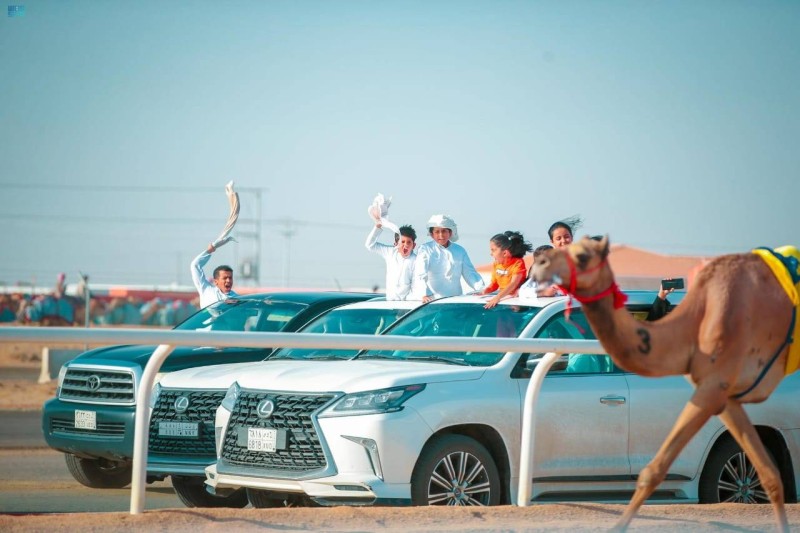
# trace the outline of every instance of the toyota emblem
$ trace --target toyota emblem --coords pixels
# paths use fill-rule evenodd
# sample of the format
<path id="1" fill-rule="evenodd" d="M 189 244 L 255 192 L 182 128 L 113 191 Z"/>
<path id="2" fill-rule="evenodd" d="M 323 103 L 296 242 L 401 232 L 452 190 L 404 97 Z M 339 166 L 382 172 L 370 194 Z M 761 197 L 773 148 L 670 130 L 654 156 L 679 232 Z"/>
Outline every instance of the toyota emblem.
<path id="1" fill-rule="evenodd" d="M 271 417 L 275 409 L 275 403 L 270 399 L 264 399 L 258 403 L 256 410 L 257 415 L 261 418 L 267 419 Z"/>
<path id="2" fill-rule="evenodd" d="M 187 411 L 190 404 L 189 398 L 186 396 L 180 396 L 175 399 L 174 404 L 174 408 L 176 413 L 181 414 Z"/>
<path id="3" fill-rule="evenodd" d="M 92 392 L 96 391 L 100 388 L 101 384 L 101 380 L 99 376 L 95 374 L 92 375 L 87 378 L 87 389 Z"/>

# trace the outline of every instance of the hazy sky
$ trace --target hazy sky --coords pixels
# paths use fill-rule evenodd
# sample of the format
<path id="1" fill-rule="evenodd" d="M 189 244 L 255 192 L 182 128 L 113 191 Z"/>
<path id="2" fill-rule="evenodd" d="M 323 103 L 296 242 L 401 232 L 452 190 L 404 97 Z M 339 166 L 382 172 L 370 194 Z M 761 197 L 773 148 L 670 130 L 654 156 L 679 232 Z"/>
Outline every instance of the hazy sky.
<path id="1" fill-rule="evenodd" d="M 384 280 L 383 259 L 365 250 L 363 241 L 372 226 L 365 210 L 378 192 L 393 197 L 390 218 L 417 228 L 420 243 L 427 240 L 425 223 L 435 213 L 448 213 L 457 221 L 463 244 L 477 265 L 489 262 L 488 238 L 507 229 L 520 230 L 535 246 L 547 242 L 546 229 L 554 220 L 580 213 L 586 222 L 578 234 L 609 233 L 612 241 L 667 254 L 716 255 L 762 245 L 800 244 L 800 1 L 15 1 L 4 4 L 0 19 L 0 283 L 53 284 L 58 271 L 77 281 L 79 270 L 98 283 L 189 284 L 188 263 L 220 232 L 228 214 L 223 184 L 233 179 L 241 193 L 242 214 L 235 232 L 240 244 L 229 244 L 212 257 L 209 267 L 225 262 L 237 267 L 257 254 L 254 223 L 260 211 L 261 286 L 369 287 Z M 5 11 L 7 4 L 24 6 L 24 13 Z"/>

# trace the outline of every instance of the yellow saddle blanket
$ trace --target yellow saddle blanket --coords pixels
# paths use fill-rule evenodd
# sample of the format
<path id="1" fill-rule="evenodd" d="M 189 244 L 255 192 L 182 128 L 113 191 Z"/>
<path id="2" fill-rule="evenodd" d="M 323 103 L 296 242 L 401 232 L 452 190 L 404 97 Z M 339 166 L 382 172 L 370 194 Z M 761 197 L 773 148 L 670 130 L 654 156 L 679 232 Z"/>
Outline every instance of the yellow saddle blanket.
<path id="1" fill-rule="evenodd" d="M 793 265 L 796 271 L 790 272 L 787 262 L 783 261 L 767 249 L 756 249 L 752 251 L 763 259 L 770 268 L 795 307 L 795 318 L 800 306 L 800 280 L 796 284 L 794 280 L 800 278 L 800 250 L 793 246 L 784 246 L 774 249 L 777 253 L 788 258 L 794 257 L 798 261 Z M 785 375 L 791 374 L 800 367 L 800 342 L 793 342 L 800 337 L 800 321 L 795 319 L 793 331 L 789 332 L 790 338 L 790 345 L 785 370 Z"/>

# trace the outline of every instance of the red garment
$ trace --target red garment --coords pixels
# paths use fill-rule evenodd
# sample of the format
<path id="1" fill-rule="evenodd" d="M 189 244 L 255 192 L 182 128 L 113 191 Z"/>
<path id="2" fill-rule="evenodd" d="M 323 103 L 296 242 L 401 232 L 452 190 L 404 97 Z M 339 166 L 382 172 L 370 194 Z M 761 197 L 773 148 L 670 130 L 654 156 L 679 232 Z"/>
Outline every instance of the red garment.
<path id="1" fill-rule="evenodd" d="M 493 263 L 492 277 L 491 281 L 485 292 L 488 293 L 497 290 L 501 290 L 508 286 L 516 275 L 522 275 L 517 285 L 514 289 L 515 292 L 526 278 L 526 267 L 523 258 L 512 258 L 508 264 Z"/>

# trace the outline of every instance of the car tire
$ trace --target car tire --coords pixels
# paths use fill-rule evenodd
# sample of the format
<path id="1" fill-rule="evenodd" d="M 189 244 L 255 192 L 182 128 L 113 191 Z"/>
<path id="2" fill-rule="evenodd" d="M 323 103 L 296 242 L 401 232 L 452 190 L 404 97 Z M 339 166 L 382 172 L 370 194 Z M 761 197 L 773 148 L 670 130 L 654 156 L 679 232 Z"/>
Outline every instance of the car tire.
<path id="1" fill-rule="evenodd" d="M 83 485 L 92 488 L 123 488 L 130 484 L 132 476 L 132 464 L 127 462 L 116 462 L 103 459 L 90 459 L 80 458 L 71 454 L 65 454 L 65 459 L 68 469 L 73 477 Z"/>
<path id="2" fill-rule="evenodd" d="M 176 494 L 183 504 L 191 508 L 242 508 L 248 505 L 248 500 L 247 495 L 244 489 L 240 489 L 227 496 L 220 496 L 209 493 L 206 489 L 205 482 L 205 478 L 197 476 L 179 476 L 171 475 L 171 482 Z"/>
<path id="3" fill-rule="evenodd" d="M 761 484 L 754 467 L 750 460 L 735 441 L 727 437 L 720 445 L 713 450 L 703 469 L 700 480 L 699 489 L 699 497 L 700 503 L 770 503 L 769 499 Z M 777 465 L 771 452 L 767 450 L 771 461 Z"/>
<path id="4" fill-rule="evenodd" d="M 247 499 L 252 507 L 257 508 L 267 508 L 284 507 L 285 505 L 283 499 L 278 497 L 270 491 L 257 489 L 247 488 L 246 493 Z"/>
<path id="5" fill-rule="evenodd" d="M 433 439 L 426 446 L 420 456 L 412 474 L 411 483 L 411 496 L 413 505 L 499 505 L 501 496 L 501 485 L 498 470 L 492 457 L 484 446 L 474 439 L 460 435 L 444 435 Z"/>

